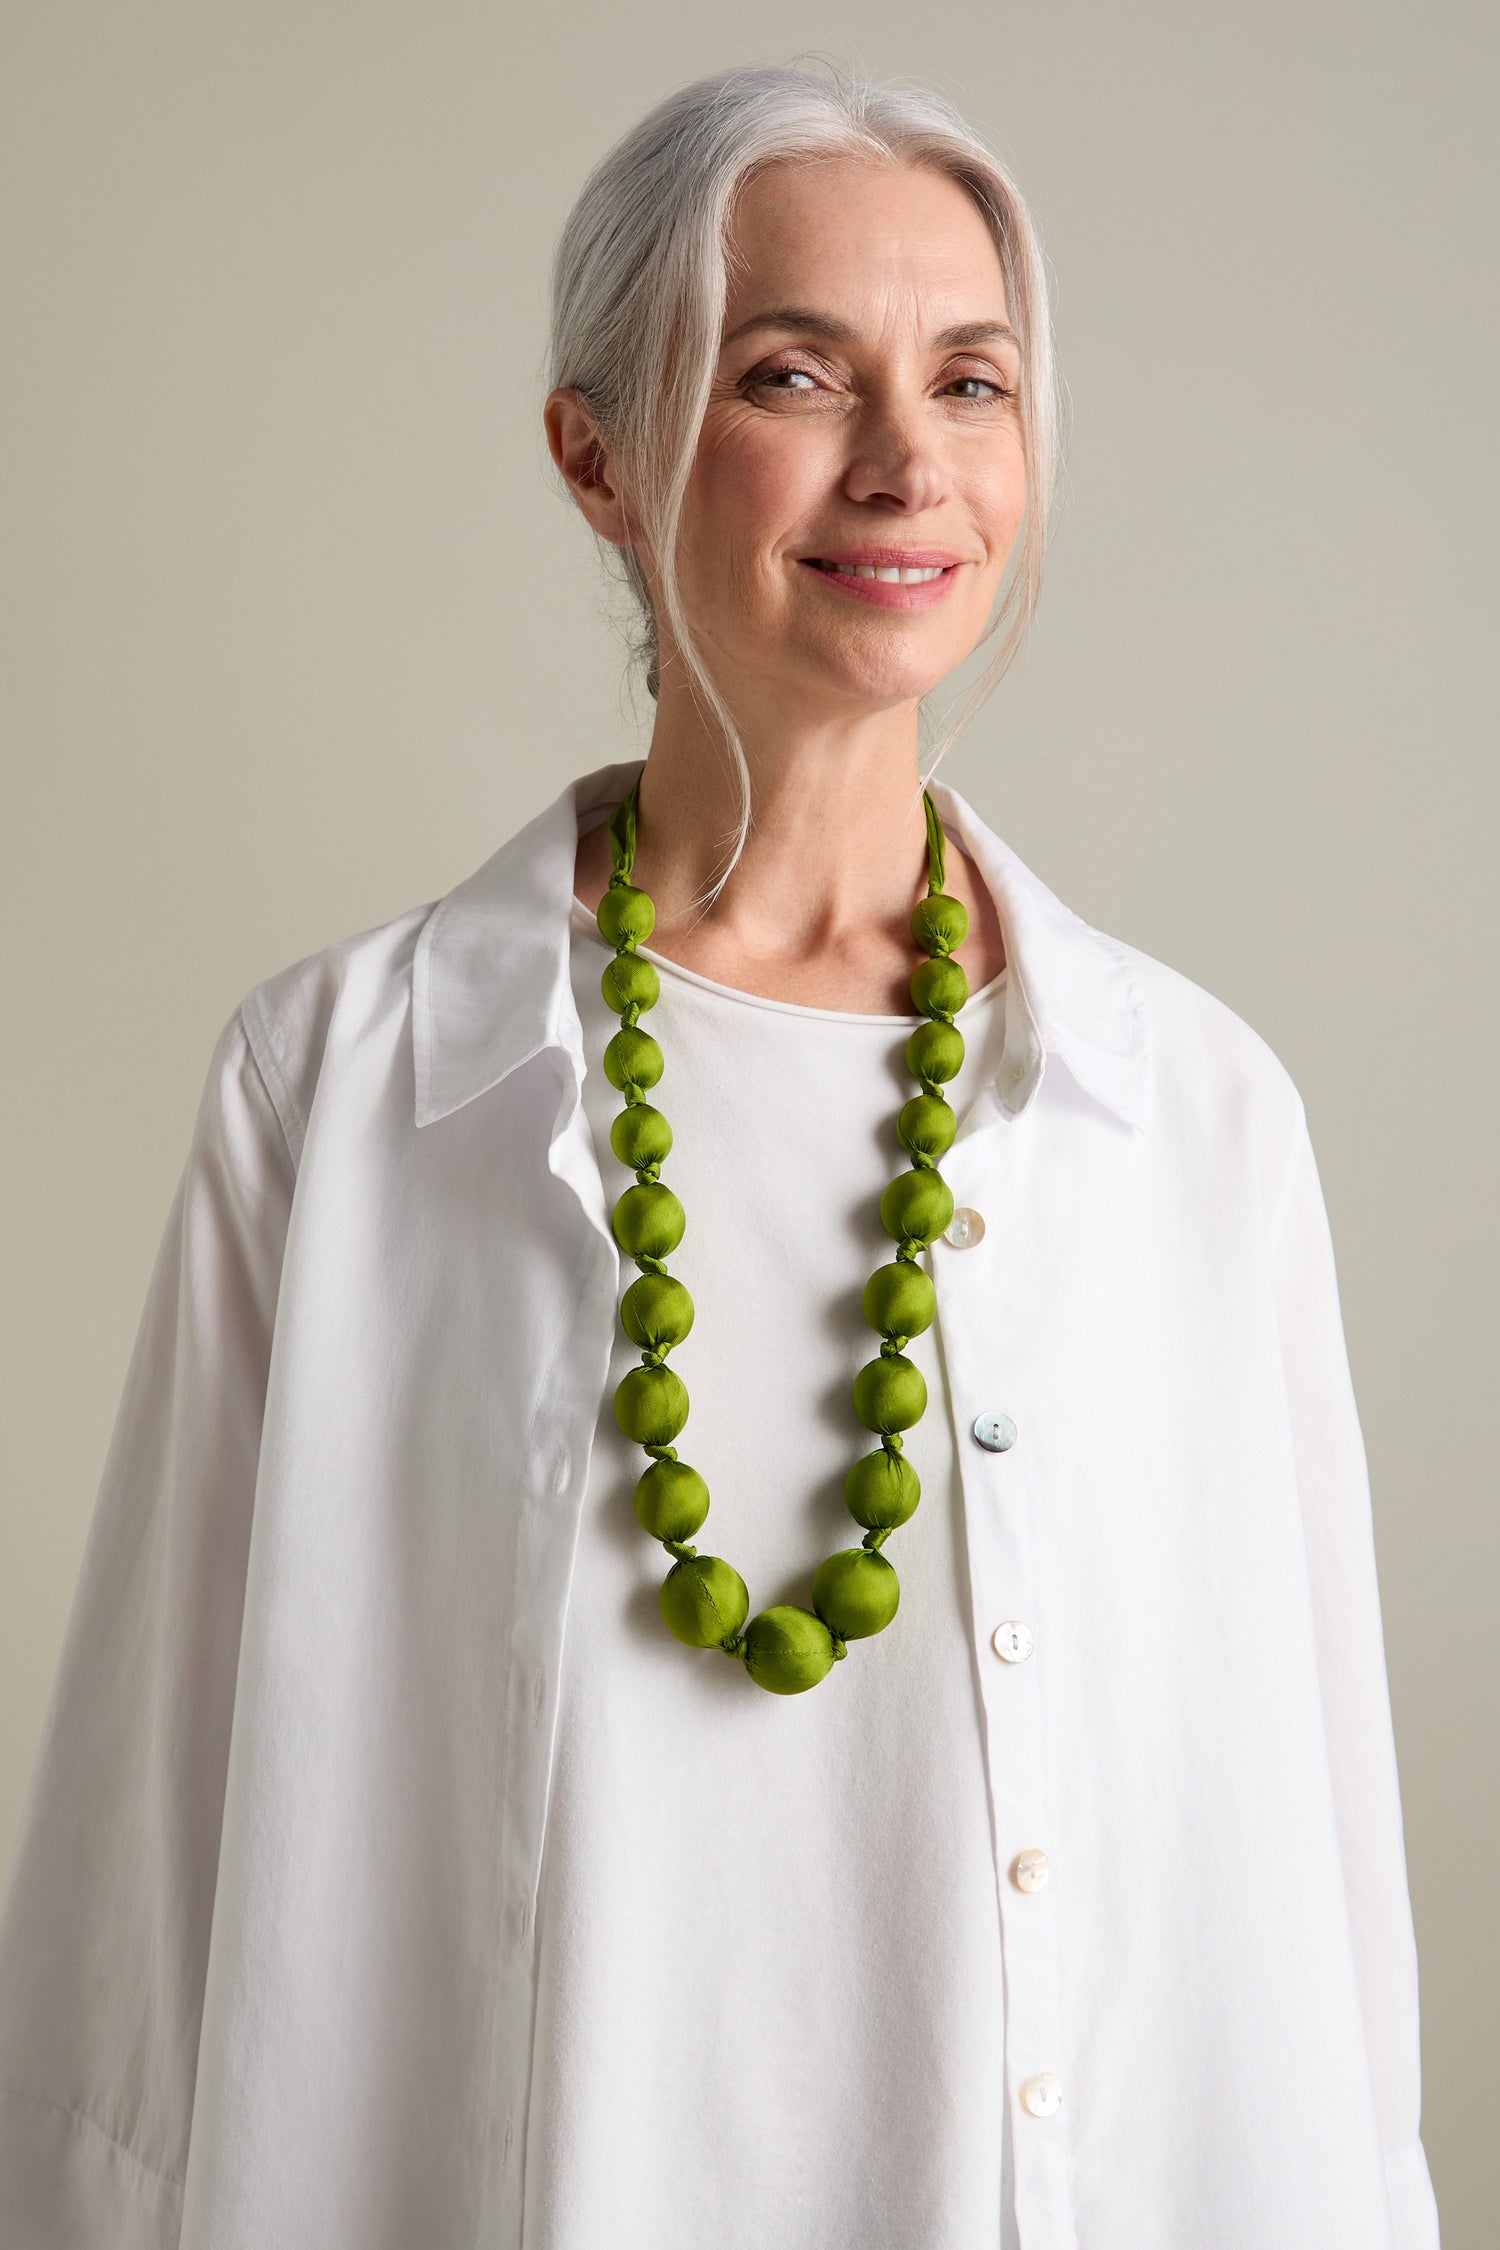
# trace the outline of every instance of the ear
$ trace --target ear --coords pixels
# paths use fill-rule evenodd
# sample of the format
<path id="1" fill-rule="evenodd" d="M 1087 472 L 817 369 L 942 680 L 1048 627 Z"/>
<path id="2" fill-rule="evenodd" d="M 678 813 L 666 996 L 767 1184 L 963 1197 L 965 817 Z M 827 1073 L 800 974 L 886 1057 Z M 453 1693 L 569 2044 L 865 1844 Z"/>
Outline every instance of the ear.
<path id="1" fill-rule="evenodd" d="M 594 531 L 622 548 L 634 545 L 609 449 L 602 437 L 592 409 L 577 389 L 553 390 L 544 404 L 544 425 L 550 451 L 573 496 Z"/>

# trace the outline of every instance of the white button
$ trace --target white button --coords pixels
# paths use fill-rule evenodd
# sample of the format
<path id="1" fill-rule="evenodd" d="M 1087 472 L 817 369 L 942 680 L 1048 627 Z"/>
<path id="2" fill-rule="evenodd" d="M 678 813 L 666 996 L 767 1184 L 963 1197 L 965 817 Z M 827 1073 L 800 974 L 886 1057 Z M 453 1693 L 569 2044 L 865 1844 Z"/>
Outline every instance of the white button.
<path id="1" fill-rule="evenodd" d="M 1015 1445 L 1017 1434 L 1016 1426 L 1011 1417 L 1002 1413 L 988 1413 L 978 1416 L 973 1425 L 973 1435 L 981 1446 L 992 1452 L 1002 1452 Z"/>
<path id="2" fill-rule="evenodd" d="M 981 1212 L 970 1207 L 957 1207 L 942 1238 L 953 1247 L 963 1249 L 973 1246 L 983 1239 L 985 1232 L 985 1222 Z"/>
<path id="3" fill-rule="evenodd" d="M 1009 1620 L 1002 1623 L 995 1631 L 992 1643 L 997 1654 L 1009 1662 L 1022 1662 L 1029 1658 L 1034 1649 L 1034 1639 L 1031 1629 L 1021 1621 Z"/>
<path id="4" fill-rule="evenodd" d="M 1020 2100 L 1031 2116 L 1042 2117 L 1054 2114 L 1061 2106 L 1062 2092 L 1060 2080 L 1053 2073 L 1043 2071 L 1026 2080 L 1020 2090 Z"/>
<path id="5" fill-rule="evenodd" d="M 1012 1876 L 1017 1887 L 1024 1892 L 1036 1892 L 1046 1883 L 1049 1872 L 1049 1864 L 1044 1852 L 1039 1849 L 1028 1849 L 1017 1856 L 1012 1868 Z"/>

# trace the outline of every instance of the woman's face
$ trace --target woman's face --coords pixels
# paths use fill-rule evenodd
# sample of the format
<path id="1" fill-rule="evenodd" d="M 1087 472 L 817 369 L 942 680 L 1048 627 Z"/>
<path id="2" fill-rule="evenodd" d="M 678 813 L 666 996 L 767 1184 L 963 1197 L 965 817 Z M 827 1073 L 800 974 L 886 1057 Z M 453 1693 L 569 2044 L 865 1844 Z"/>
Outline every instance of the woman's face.
<path id="1" fill-rule="evenodd" d="M 991 235 L 968 195 L 944 174 L 844 160 L 778 166 L 754 178 L 740 198 L 733 228 L 724 340 L 684 508 L 678 563 L 681 600 L 712 675 L 733 704 L 737 685 L 790 690 L 800 709 L 883 708 L 924 695 L 971 652 L 987 623 L 1026 503 L 1017 342 L 1009 329 L 1003 277 Z M 911 584 L 852 575 L 849 566 L 922 568 L 940 574 Z"/>

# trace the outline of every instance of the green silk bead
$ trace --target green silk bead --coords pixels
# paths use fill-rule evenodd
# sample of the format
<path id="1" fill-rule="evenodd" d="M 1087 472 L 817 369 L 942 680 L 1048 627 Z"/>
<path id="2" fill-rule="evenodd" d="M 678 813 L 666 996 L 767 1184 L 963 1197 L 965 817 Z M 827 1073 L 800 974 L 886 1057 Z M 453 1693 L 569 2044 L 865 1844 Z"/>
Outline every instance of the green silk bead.
<path id="1" fill-rule="evenodd" d="M 680 1460 L 664 1458 L 654 1461 L 638 1480 L 635 1492 L 635 1511 L 641 1526 L 659 1540 L 688 1541 L 706 1520 L 710 1504 L 709 1488 L 701 1474 Z"/>
<path id="2" fill-rule="evenodd" d="M 909 1238 L 928 1244 L 944 1231 L 952 1217 L 955 1202 L 952 1190 L 939 1171 L 931 1168 L 914 1168 L 897 1175 L 884 1191 L 880 1203 L 880 1219 L 887 1233 L 897 1241 Z"/>
<path id="3" fill-rule="evenodd" d="M 601 991 L 607 1005 L 616 1013 L 623 1013 L 627 1007 L 635 1006 L 644 1011 L 656 1005 L 660 995 L 660 977 L 653 964 L 631 952 L 624 952 L 607 964 L 601 976 Z"/>
<path id="4" fill-rule="evenodd" d="M 884 1337 L 911 1337 L 921 1333 L 930 1325 L 936 1313 L 936 1290 L 932 1277 L 912 1260 L 897 1259 L 876 1269 L 865 1286 L 863 1297 L 864 1316 L 871 1328 Z"/>
<path id="5" fill-rule="evenodd" d="M 643 1182 L 626 1189 L 615 1204 L 611 1224 L 616 1241 L 627 1255 L 663 1258 L 679 1245 L 685 1230 L 685 1210 L 675 1193 L 661 1182 Z"/>
<path id="6" fill-rule="evenodd" d="M 943 956 L 919 964 L 910 981 L 911 996 L 916 1009 L 935 1017 L 952 1017 L 961 1009 L 968 996 L 968 983 L 966 973 L 958 961 Z"/>
<path id="7" fill-rule="evenodd" d="M 835 1660 L 832 1636 L 823 1621 L 810 1610 L 794 1605 L 776 1605 L 756 1615 L 745 1629 L 744 1661 L 751 1678 L 761 1687 L 778 1694 L 796 1694 L 814 1686 L 825 1677 Z"/>
<path id="8" fill-rule="evenodd" d="M 953 1142 L 957 1126 L 957 1113 L 944 1097 L 924 1092 L 913 1097 L 904 1104 L 898 1116 L 897 1133 L 902 1146 L 913 1154 L 924 1154 L 936 1159 L 947 1153 Z"/>
<path id="9" fill-rule="evenodd" d="M 631 1170 L 662 1162 L 670 1152 L 673 1142 L 672 1128 L 661 1110 L 644 1101 L 626 1107 L 617 1114 L 611 1123 L 610 1138 L 612 1150 L 621 1163 Z"/>
<path id="10" fill-rule="evenodd" d="M 953 951 L 964 942 L 969 930 L 969 916 L 961 901 L 952 895 L 941 891 L 923 898 L 913 911 L 910 924 L 913 940 L 921 950 L 930 954 L 941 954 Z"/>
<path id="11" fill-rule="evenodd" d="M 899 1577 L 891 1563 L 880 1553 L 858 1547 L 829 1556 L 816 1573 L 812 1587 L 812 1604 L 831 1632 L 846 1640 L 868 1637 L 884 1629 L 896 1614 L 900 1597 Z"/>
<path id="12" fill-rule="evenodd" d="M 667 1445 L 680 1433 L 688 1418 L 689 1394 L 681 1378 L 665 1365 L 642 1365 L 630 1370 L 616 1386 L 612 1405 L 616 1421 L 625 1436 L 644 1446 Z"/>
<path id="13" fill-rule="evenodd" d="M 944 1084 L 956 1077 L 964 1059 L 964 1040 L 956 1026 L 932 1020 L 919 1026 L 909 1036 L 905 1049 L 906 1066 L 915 1078 Z"/>
<path id="14" fill-rule="evenodd" d="M 664 1621 L 677 1640 L 696 1648 L 715 1647 L 738 1633 L 749 1611 L 749 1597 L 745 1582 L 730 1564 L 718 1557 L 698 1556 L 677 1562 L 661 1586 L 659 1604 Z"/>
<path id="15" fill-rule="evenodd" d="M 915 1511 L 920 1499 L 920 1477 L 905 1456 L 880 1448 L 856 1460 L 847 1474 L 844 1488 L 845 1504 L 856 1523 L 866 1530 L 891 1530 L 905 1523 Z"/>
<path id="16" fill-rule="evenodd" d="M 609 945 L 617 948 L 627 939 L 639 944 L 651 935 L 655 923 L 654 903 L 645 891 L 627 884 L 606 889 L 595 915 L 601 934 Z"/>
<path id="17" fill-rule="evenodd" d="M 685 1285 L 675 1277 L 648 1271 L 640 1275 L 625 1291 L 620 1308 L 621 1321 L 628 1338 L 644 1350 L 669 1350 L 683 1341 L 693 1325 L 694 1303 Z"/>
<path id="18" fill-rule="evenodd" d="M 654 1037 L 634 1026 L 622 1026 L 605 1047 L 603 1057 L 604 1074 L 617 1090 L 626 1091 L 633 1087 L 645 1090 L 659 1082 L 664 1065 L 663 1051 Z"/>
<path id="19" fill-rule="evenodd" d="M 860 1420 L 877 1435 L 890 1435 L 911 1427 L 920 1421 L 927 1405 L 927 1388 L 922 1371 L 909 1359 L 900 1353 L 876 1358 L 860 1368 L 853 1379 L 853 1403 Z"/>

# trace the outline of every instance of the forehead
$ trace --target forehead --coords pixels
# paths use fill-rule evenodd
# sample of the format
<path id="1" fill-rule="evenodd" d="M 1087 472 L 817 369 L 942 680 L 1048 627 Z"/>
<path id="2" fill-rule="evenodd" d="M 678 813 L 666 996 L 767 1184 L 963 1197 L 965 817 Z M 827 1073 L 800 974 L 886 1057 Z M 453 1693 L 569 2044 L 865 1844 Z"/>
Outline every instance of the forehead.
<path id="1" fill-rule="evenodd" d="M 1007 317 L 1003 276 L 991 232 L 971 196 L 951 177 L 923 166 L 899 166 L 840 158 L 776 164 L 754 176 L 739 193 L 729 232 L 727 328 L 765 304 L 799 303 L 855 317 L 891 310 L 894 304 L 920 302 L 931 318 Z"/>

